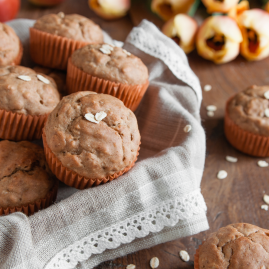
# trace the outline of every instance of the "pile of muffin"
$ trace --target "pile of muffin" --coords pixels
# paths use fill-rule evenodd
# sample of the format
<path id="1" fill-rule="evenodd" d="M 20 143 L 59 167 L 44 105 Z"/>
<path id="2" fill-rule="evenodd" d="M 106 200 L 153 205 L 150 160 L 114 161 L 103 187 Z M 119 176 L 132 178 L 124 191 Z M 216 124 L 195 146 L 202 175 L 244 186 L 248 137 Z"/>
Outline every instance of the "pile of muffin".
<path id="1" fill-rule="evenodd" d="M 46 15 L 37 20 L 30 30 L 30 52 L 32 60 L 42 67 L 28 68 L 19 65 L 23 54 L 23 47 L 18 37 L 12 28 L 4 24 L 0 24 L 0 138 L 5 140 L 0 142 L 1 179 L 0 184 L 0 215 L 20 211 L 29 215 L 52 204 L 57 199 L 58 179 L 70 186 L 82 189 L 108 182 L 118 177 L 133 167 L 140 149 L 140 135 L 136 118 L 133 112 L 139 104 L 148 86 L 148 70 L 141 60 L 124 49 L 103 43 L 103 33 L 99 26 L 89 19 L 79 15 L 66 15 L 62 13 Z M 66 86 L 68 95 L 63 98 L 59 91 L 63 83 L 56 70 L 66 70 Z M 29 141 L 43 138 L 44 149 Z"/>

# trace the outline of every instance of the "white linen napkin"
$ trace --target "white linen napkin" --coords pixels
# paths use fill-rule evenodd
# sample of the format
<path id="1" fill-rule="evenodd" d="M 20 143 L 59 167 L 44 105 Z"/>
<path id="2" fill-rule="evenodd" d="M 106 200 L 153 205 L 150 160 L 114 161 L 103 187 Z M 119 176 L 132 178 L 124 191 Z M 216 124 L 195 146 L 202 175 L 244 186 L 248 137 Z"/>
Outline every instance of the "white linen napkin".
<path id="1" fill-rule="evenodd" d="M 54 205 L 29 217 L 21 213 L 16 213 L 0 217 L 0 268 L 34 269 L 49 268 L 92 268 L 102 262 L 162 243 L 198 233 L 207 229 L 206 206 L 200 188 L 205 158 L 205 134 L 200 122 L 199 110 L 202 97 L 199 81 L 190 68 L 185 54 L 172 40 L 164 36 L 154 25 L 144 20 L 140 25 L 132 30 L 124 44 L 124 48 L 141 58 L 149 70 L 150 85 L 136 113 L 142 140 L 139 160 L 131 171 L 109 183 L 80 192 L 61 183 L 57 201 Z M 29 28 L 34 21 L 19 19 L 9 23 L 15 30 L 24 44 L 24 54 L 23 65 L 32 66 L 29 56 Z M 191 129 L 188 133 L 183 130 L 186 125 L 190 125 Z M 110 42 L 109 37 L 105 41 Z"/>

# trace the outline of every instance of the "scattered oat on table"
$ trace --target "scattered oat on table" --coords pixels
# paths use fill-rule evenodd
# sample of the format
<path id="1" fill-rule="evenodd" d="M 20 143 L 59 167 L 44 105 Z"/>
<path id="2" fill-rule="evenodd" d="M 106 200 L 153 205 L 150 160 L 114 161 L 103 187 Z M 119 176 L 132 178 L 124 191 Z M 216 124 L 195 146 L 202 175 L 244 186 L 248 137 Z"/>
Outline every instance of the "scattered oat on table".
<path id="1" fill-rule="evenodd" d="M 208 111 L 207 114 L 209 117 L 213 117 L 214 116 L 214 112 L 212 111 Z"/>
<path id="2" fill-rule="evenodd" d="M 261 160 L 259 161 L 257 162 L 259 163 L 257 163 L 259 167 L 268 167 L 269 164 L 265 161 Z"/>
<path id="3" fill-rule="evenodd" d="M 153 269 L 158 267 L 159 265 L 159 259 L 157 257 L 153 257 L 150 261 L 150 265 L 152 269 L 153 267 Z"/>
<path id="4" fill-rule="evenodd" d="M 137 267 L 133 264 L 128 264 L 130 265 L 127 265 L 126 269 L 135 269 Z"/>
<path id="5" fill-rule="evenodd" d="M 224 170 L 220 170 L 217 175 L 218 179 L 225 179 L 227 176 L 228 175 L 226 171 Z"/>
<path id="6" fill-rule="evenodd" d="M 268 205 L 262 205 L 261 208 L 262 209 L 266 211 L 268 211 Z"/>
<path id="7" fill-rule="evenodd" d="M 188 133 L 189 132 L 190 132 L 192 128 L 191 125 L 186 125 L 184 128 L 184 132 Z"/>
<path id="8" fill-rule="evenodd" d="M 208 84 L 204 86 L 204 91 L 206 91 L 206 92 L 211 90 L 212 88 L 212 86 Z"/>
<path id="9" fill-rule="evenodd" d="M 213 112 L 217 110 L 217 107 L 214 105 L 209 105 L 206 107 L 207 111 L 213 111 Z"/>
<path id="10" fill-rule="evenodd" d="M 226 156 L 226 160 L 229 162 L 236 163 L 238 160 L 238 158 L 230 156 Z"/>
<path id="11" fill-rule="evenodd" d="M 186 250 L 181 250 L 179 253 L 180 258 L 184 261 L 187 262 L 191 259 L 190 258 L 188 252 L 184 251 Z"/>
<path id="12" fill-rule="evenodd" d="M 267 204 L 269 204 L 269 195 L 264 194 L 263 199 L 263 201 Z"/>

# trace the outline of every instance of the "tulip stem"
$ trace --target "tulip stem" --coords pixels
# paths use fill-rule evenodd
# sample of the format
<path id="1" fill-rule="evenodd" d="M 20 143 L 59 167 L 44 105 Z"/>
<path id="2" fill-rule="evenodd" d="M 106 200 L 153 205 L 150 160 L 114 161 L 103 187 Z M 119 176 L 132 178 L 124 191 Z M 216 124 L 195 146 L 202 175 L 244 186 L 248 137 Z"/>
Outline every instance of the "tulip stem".
<path id="1" fill-rule="evenodd" d="M 188 13 L 189 16 L 192 17 L 194 16 L 200 4 L 201 0 L 195 0 L 195 1 L 190 10 Z"/>

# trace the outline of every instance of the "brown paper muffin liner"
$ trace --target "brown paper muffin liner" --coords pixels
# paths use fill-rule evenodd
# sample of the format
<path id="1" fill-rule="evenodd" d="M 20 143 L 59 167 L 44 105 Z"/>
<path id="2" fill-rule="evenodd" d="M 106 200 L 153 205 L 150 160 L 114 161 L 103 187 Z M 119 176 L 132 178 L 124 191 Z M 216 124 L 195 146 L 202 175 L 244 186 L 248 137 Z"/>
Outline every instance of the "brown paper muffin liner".
<path id="1" fill-rule="evenodd" d="M 23 47 L 21 41 L 20 42 L 20 47 L 19 52 L 16 58 L 14 59 L 13 64 L 16 65 L 20 65 L 23 54 Z"/>
<path id="2" fill-rule="evenodd" d="M 131 164 L 131 165 L 120 171 L 112 175 L 102 178 L 98 179 L 98 178 L 94 179 L 88 178 L 81 176 L 75 172 L 63 166 L 61 162 L 54 154 L 49 147 L 46 141 L 46 136 L 44 130 L 42 135 L 45 155 L 48 164 L 50 169 L 56 176 L 59 180 L 63 182 L 67 185 L 81 190 L 109 182 L 117 178 L 125 173 L 131 169 L 134 165 L 136 161 L 139 154 L 140 146 L 137 152 L 137 155 L 135 159 Z"/>
<path id="3" fill-rule="evenodd" d="M 199 252 L 201 245 L 200 245 L 198 249 L 197 249 L 195 254 L 194 257 L 194 269 L 199 269 Z"/>
<path id="4" fill-rule="evenodd" d="M 0 215 L 7 215 L 11 213 L 17 212 L 21 212 L 27 215 L 28 216 L 32 215 L 36 212 L 42 209 L 44 209 L 48 207 L 55 202 L 55 201 L 57 197 L 58 185 L 58 181 L 56 178 L 55 184 L 53 187 L 47 194 L 44 198 L 36 200 L 35 202 L 27 204 L 21 206 L 13 207 L 8 207 L 6 208 L 0 207 Z"/>
<path id="5" fill-rule="evenodd" d="M 16 113 L 0 109 L 0 138 L 10 140 L 16 141 L 29 140 L 41 139 L 42 135 L 42 130 L 44 126 L 46 120 L 49 114 L 37 116 L 27 115 Z"/>
<path id="6" fill-rule="evenodd" d="M 230 144 L 237 149 L 242 152 L 256 157 L 269 157 L 269 137 L 264 136 L 256 134 L 246 131 L 234 123 L 234 121 L 229 117 L 228 110 L 228 106 L 232 98 L 231 98 L 227 101 L 226 105 L 226 109 L 224 123 L 224 127 L 225 135 Z"/>
<path id="7" fill-rule="evenodd" d="M 91 75 L 83 71 L 77 67 L 72 63 L 71 58 L 69 58 L 67 72 L 67 82 L 66 80 L 68 93 L 69 94 L 80 91 L 93 91 L 98 93 L 102 93 L 111 95 L 123 101 L 124 105 L 133 111 L 135 111 L 143 97 L 148 87 L 149 83 L 148 80 L 146 83 L 139 85 L 131 85 L 119 83 L 114 82 L 102 79 Z"/>
<path id="8" fill-rule="evenodd" d="M 88 44 L 91 44 L 91 42 L 85 42 L 71 39 L 55 35 L 48 33 L 32 28 L 30 28 L 30 51 L 31 57 L 34 62 L 43 66 L 64 70 L 67 68 L 68 59 L 72 54 L 76 50 Z"/>

